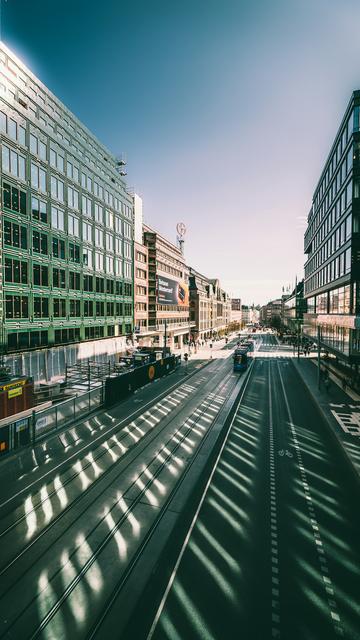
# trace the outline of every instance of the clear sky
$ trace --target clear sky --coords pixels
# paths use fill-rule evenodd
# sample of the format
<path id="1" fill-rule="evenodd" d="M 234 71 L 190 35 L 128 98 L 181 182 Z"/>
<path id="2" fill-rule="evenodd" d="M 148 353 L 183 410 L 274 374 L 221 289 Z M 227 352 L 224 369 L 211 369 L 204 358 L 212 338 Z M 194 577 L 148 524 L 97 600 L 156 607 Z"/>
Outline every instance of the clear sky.
<path id="1" fill-rule="evenodd" d="M 293 284 L 303 273 L 303 234 L 314 188 L 353 88 L 360 89 L 360 0 L 91 0 L 9 0 L 3 4 L 2 39 L 25 63 L 115 154 L 125 151 L 128 161 L 128 184 L 143 197 L 145 220 L 174 241 L 176 222 L 183 221 L 187 227 L 185 251 L 188 263 L 209 277 L 218 277 L 230 294 L 252 304 L 280 296 L 283 285 Z"/>

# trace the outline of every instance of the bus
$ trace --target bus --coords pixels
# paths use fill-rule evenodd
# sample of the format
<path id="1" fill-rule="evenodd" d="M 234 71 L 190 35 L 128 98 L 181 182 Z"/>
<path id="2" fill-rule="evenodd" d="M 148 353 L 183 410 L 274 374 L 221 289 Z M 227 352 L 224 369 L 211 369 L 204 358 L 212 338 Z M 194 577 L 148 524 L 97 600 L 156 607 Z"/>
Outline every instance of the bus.
<path id="1" fill-rule="evenodd" d="M 246 371 L 248 364 L 248 358 L 247 351 L 244 349 L 236 349 L 233 355 L 233 371 L 236 372 Z"/>

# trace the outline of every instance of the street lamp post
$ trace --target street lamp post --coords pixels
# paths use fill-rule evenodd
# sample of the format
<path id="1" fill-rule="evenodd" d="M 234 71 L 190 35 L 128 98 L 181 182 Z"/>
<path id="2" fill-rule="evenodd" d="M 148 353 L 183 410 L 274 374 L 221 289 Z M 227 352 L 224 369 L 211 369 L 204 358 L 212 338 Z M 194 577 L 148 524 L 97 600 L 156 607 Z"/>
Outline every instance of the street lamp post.
<path id="1" fill-rule="evenodd" d="M 320 355 L 321 351 L 320 342 L 320 327 L 318 324 L 317 329 L 317 335 L 318 351 L 317 355 L 318 365 L 318 389 L 320 389 L 320 378 L 321 380 L 320 372 L 321 374 L 320 367 Z"/>
<path id="2" fill-rule="evenodd" d="M 167 357 L 166 356 L 167 338 L 167 320 L 165 317 L 164 330 L 164 343 L 163 354 L 163 358 Z"/>

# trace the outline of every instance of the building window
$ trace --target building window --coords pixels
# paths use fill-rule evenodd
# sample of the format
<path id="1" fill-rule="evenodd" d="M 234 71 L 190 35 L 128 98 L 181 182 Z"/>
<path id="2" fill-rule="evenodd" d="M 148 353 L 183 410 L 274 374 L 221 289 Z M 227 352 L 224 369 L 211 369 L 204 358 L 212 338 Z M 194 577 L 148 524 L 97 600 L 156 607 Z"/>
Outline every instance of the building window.
<path id="1" fill-rule="evenodd" d="M 95 270 L 98 270 L 103 271 L 104 269 L 104 255 L 101 253 L 96 251 L 95 254 Z"/>
<path id="2" fill-rule="evenodd" d="M 6 257 L 5 260 L 5 281 L 23 284 L 27 284 L 28 280 L 28 267 L 27 262 L 21 261 Z"/>
<path id="3" fill-rule="evenodd" d="M 37 318 L 48 318 L 49 316 L 49 309 L 48 298 L 42 297 L 37 297 L 35 296 L 33 301 L 34 307 L 34 317 Z"/>
<path id="4" fill-rule="evenodd" d="M 64 231 L 65 226 L 64 221 L 64 211 L 54 206 L 51 206 L 51 222 L 52 228 L 59 230 Z"/>
<path id="5" fill-rule="evenodd" d="M 84 273 L 83 280 L 83 290 L 88 292 L 92 292 L 93 290 L 93 276 L 85 274 Z"/>
<path id="6" fill-rule="evenodd" d="M 93 269 L 93 253 L 91 249 L 89 249 L 83 248 L 83 263 L 85 267 L 86 265 L 89 269 Z"/>
<path id="7" fill-rule="evenodd" d="M 104 278 L 96 277 L 96 292 L 99 293 L 104 293 L 105 289 L 104 280 Z"/>
<path id="8" fill-rule="evenodd" d="M 54 298 L 53 301 L 53 313 L 54 317 L 66 317 L 66 301 L 67 300 L 63 299 Z"/>
<path id="9" fill-rule="evenodd" d="M 64 183 L 54 175 L 51 175 L 51 197 L 61 202 L 64 202 Z"/>
<path id="10" fill-rule="evenodd" d="M 19 225 L 15 223 L 5 220 L 4 223 L 4 244 L 10 246 L 23 249 L 27 249 L 27 228 Z"/>
<path id="11" fill-rule="evenodd" d="M 74 262 L 80 264 L 80 249 L 79 245 L 77 245 L 71 242 L 69 242 L 69 260 L 70 262 Z"/>
<path id="12" fill-rule="evenodd" d="M 95 244 L 98 248 L 99 247 L 103 248 L 104 243 L 104 239 L 103 232 L 102 230 L 96 227 L 95 228 Z"/>
<path id="13" fill-rule="evenodd" d="M 53 287 L 60 288 L 66 288 L 66 284 L 65 269 L 53 268 Z"/>
<path id="14" fill-rule="evenodd" d="M 48 239 L 47 235 L 38 231 L 34 230 L 33 229 L 32 240 L 32 247 L 34 252 L 36 253 L 40 253 L 44 255 L 48 255 Z"/>
<path id="15" fill-rule="evenodd" d="M 53 256 L 61 259 L 65 259 L 65 241 L 55 237 L 55 238 L 52 239 L 52 248 Z"/>
<path id="16" fill-rule="evenodd" d="M 14 212 L 20 213 L 26 215 L 27 211 L 26 204 L 26 192 L 21 190 L 16 187 L 6 183 L 3 183 L 3 204 L 4 208 Z"/>
<path id="17" fill-rule="evenodd" d="M 112 212 L 107 210 L 106 209 L 105 216 L 105 221 L 106 227 L 107 227 L 112 229 L 114 225 L 114 217 Z"/>
<path id="18" fill-rule="evenodd" d="M 5 304 L 6 314 L 6 318 L 12 319 L 27 318 L 29 314 L 28 301 L 28 296 L 20 296 L 6 295 Z"/>
<path id="19" fill-rule="evenodd" d="M 84 300 L 84 317 L 93 317 L 93 301 L 89 300 Z"/>
<path id="20" fill-rule="evenodd" d="M 104 317 L 104 302 L 100 301 L 96 301 L 96 317 Z"/>
<path id="21" fill-rule="evenodd" d="M 119 276 L 123 276 L 123 261 L 117 258 L 115 258 L 114 265 L 115 270 L 115 274 Z"/>
<path id="22" fill-rule="evenodd" d="M 79 237 L 80 228 L 79 225 L 79 219 L 75 216 L 69 213 L 68 216 L 68 234 L 74 236 Z"/>
<path id="23" fill-rule="evenodd" d="M 33 163 L 31 163 L 31 186 L 36 189 L 46 194 L 46 173 L 44 169 Z"/>
<path id="24" fill-rule="evenodd" d="M 26 131 L 24 127 L 16 122 L 14 119 L 8 116 L 4 112 L 0 112 L 0 130 L 5 133 L 11 138 L 15 141 L 17 141 L 20 145 L 25 146 L 25 141 Z"/>
<path id="25" fill-rule="evenodd" d="M 114 304 L 113 302 L 107 302 L 106 305 L 106 315 L 109 317 L 113 317 L 115 309 Z"/>
<path id="26" fill-rule="evenodd" d="M 32 205 L 32 215 L 33 219 L 37 220 L 42 223 L 47 224 L 48 220 L 46 202 L 38 199 L 39 198 L 33 197 L 31 201 Z"/>
<path id="27" fill-rule="evenodd" d="M 92 203 L 91 199 L 84 195 L 82 195 L 82 212 L 84 216 L 91 217 L 91 211 Z"/>
<path id="28" fill-rule="evenodd" d="M 106 293 L 109 294 L 113 295 L 114 293 L 114 281 L 111 279 L 106 279 Z"/>
<path id="29" fill-rule="evenodd" d="M 80 300 L 78 300 L 70 299 L 69 303 L 69 307 L 70 313 L 69 312 L 70 317 L 80 317 L 81 313 L 80 312 Z"/>
<path id="30" fill-rule="evenodd" d="M 132 264 L 127 262 L 124 262 L 124 277 L 127 278 L 131 279 L 132 275 Z"/>
<path id="31" fill-rule="evenodd" d="M 30 150 L 33 154 L 38 156 L 41 160 L 46 161 L 46 144 L 36 136 L 32 133 L 30 135 Z"/>
<path id="32" fill-rule="evenodd" d="M 132 257 L 131 246 L 129 243 L 124 241 L 124 255 L 126 258 L 130 258 Z"/>
<path id="33" fill-rule="evenodd" d="M 34 264 L 33 267 L 33 284 L 39 286 L 48 286 L 48 267 L 43 265 L 38 264 Z"/>
<path id="34" fill-rule="evenodd" d="M 103 208 L 97 203 L 95 203 L 94 208 L 95 217 L 95 221 L 100 223 L 103 224 Z"/>
<path id="35" fill-rule="evenodd" d="M 86 222 L 83 222 L 82 226 L 83 232 L 83 241 L 91 243 L 92 241 L 92 225 Z"/>
<path id="36" fill-rule="evenodd" d="M 69 288 L 73 290 L 80 290 L 80 273 L 70 271 L 69 274 Z"/>
<path id="37" fill-rule="evenodd" d="M 74 188 L 69 186 L 68 189 L 68 206 L 76 210 L 79 210 L 79 192 L 75 189 Z"/>
<path id="38" fill-rule="evenodd" d="M 114 238 L 112 234 L 106 233 L 106 250 L 109 251 L 113 252 L 114 250 Z"/>
<path id="39" fill-rule="evenodd" d="M 25 157 L 22 156 L 3 144 L 2 149 L 2 170 L 20 179 L 25 181 Z"/>
<path id="40" fill-rule="evenodd" d="M 50 148 L 50 165 L 54 168 L 56 168 L 59 172 L 64 173 L 64 158 L 60 153 L 56 151 L 52 148 Z"/>

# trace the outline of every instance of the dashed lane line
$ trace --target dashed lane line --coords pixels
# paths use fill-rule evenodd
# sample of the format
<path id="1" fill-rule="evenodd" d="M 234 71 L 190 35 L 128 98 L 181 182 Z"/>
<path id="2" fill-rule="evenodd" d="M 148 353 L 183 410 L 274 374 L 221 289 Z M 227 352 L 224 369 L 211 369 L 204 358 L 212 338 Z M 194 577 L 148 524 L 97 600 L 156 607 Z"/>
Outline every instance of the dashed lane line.
<path id="1" fill-rule="evenodd" d="M 335 599 L 335 595 L 334 586 L 330 574 L 319 525 L 315 511 L 305 468 L 303 461 L 300 447 L 286 392 L 280 368 L 278 363 L 278 368 L 281 385 L 288 415 L 290 430 L 300 471 L 302 485 L 309 515 L 316 549 L 320 566 L 322 578 L 328 604 L 330 617 L 335 633 L 340 636 L 344 635 L 337 603 Z"/>

